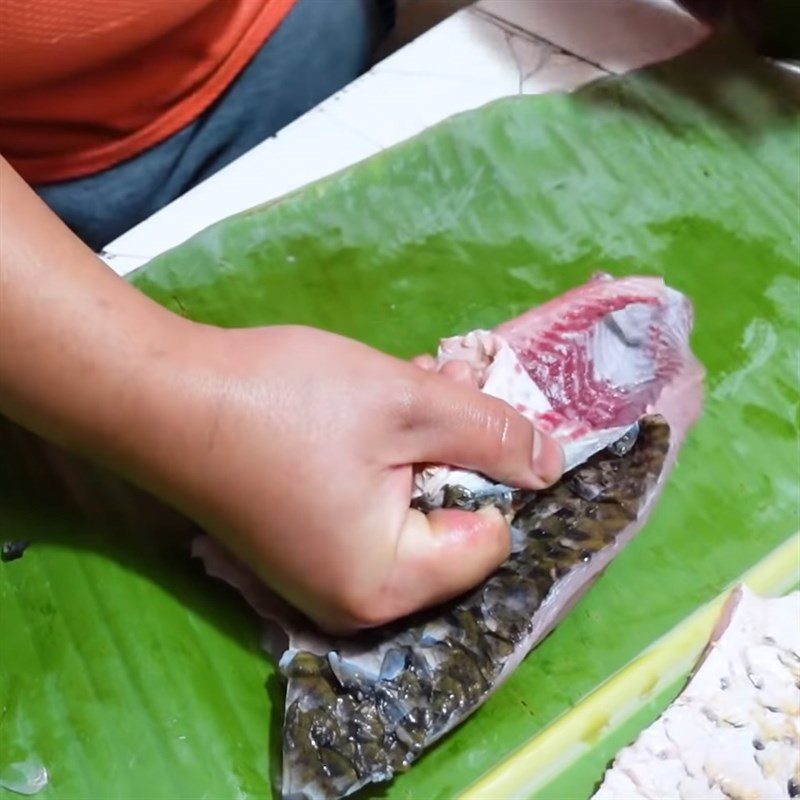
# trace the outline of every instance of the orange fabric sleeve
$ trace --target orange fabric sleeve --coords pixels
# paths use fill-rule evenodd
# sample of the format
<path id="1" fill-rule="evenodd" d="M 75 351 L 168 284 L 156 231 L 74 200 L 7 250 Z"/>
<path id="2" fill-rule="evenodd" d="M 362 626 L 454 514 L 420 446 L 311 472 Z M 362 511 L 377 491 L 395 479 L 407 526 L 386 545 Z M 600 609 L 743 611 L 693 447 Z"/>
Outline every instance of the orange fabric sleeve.
<path id="1" fill-rule="evenodd" d="M 3 22 L 0 28 L 0 151 L 30 183 L 45 183 L 79 177 L 108 168 L 158 143 L 194 120 L 221 95 L 285 17 L 297 0 L 78 0 L 3 0 Z"/>

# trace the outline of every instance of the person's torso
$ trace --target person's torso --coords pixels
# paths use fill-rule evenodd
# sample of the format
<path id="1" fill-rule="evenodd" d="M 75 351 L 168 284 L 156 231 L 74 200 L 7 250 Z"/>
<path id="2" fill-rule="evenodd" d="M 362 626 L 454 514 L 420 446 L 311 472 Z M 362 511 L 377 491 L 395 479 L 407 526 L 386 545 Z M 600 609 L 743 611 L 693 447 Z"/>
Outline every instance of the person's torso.
<path id="1" fill-rule="evenodd" d="M 201 114 L 228 86 L 289 11 L 295 0 L 4 0 L 3 23 L 0 27 L 0 151 L 32 183 L 62 180 L 98 171 L 136 154 L 172 134 Z"/>

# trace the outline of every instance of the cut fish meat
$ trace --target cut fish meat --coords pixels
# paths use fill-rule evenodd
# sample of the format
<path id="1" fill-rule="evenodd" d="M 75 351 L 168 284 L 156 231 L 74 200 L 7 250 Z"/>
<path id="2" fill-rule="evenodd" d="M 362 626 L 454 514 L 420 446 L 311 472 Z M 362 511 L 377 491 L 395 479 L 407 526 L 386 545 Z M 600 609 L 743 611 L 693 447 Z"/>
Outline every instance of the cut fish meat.
<path id="1" fill-rule="evenodd" d="M 741 585 L 732 593 L 700 664 L 685 689 L 663 715 L 618 755 L 592 800 L 724 800 L 731 797 L 752 800 L 777 800 L 800 797 L 800 591 L 779 599 L 763 599 Z"/>
<path id="2" fill-rule="evenodd" d="M 268 624 L 264 643 L 280 661 L 280 668 L 288 680 L 284 726 L 283 791 L 284 798 L 334 798 L 350 794 L 368 783 L 389 779 L 394 773 L 407 769 L 423 750 L 467 717 L 495 690 L 589 587 L 592 581 L 643 524 L 659 492 L 671 459 L 669 429 L 662 417 L 644 417 L 636 444 L 624 457 L 603 450 L 552 489 L 530 497 L 513 521 L 513 555 L 485 584 L 465 598 L 376 631 L 343 640 L 325 636 L 300 619 L 210 538 L 195 543 L 195 554 L 203 558 L 208 572 L 236 586 L 257 612 L 280 628 Z"/>
<path id="3" fill-rule="evenodd" d="M 437 466 L 418 478 L 416 503 L 473 506 L 489 502 L 513 505 L 512 556 L 482 585 L 464 597 L 380 629 L 349 638 L 328 637 L 309 624 L 211 539 L 199 539 L 193 548 L 211 574 L 234 585 L 265 620 L 265 646 L 277 658 L 288 681 L 284 727 L 283 797 L 313 799 L 342 797 L 408 768 L 422 751 L 474 712 L 571 608 L 610 561 L 644 525 L 664 485 L 686 433 L 700 412 L 703 370 L 688 348 L 693 315 L 688 300 L 656 278 L 613 279 L 603 276 L 488 333 L 482 331 L 442 342 L 440 363 L 451 357 L 470 362 L 484 391 L 493 392 L 516 405 L 568 445 L 576 445 L 572 467 L 554 487 L 536 494 L 497 486 L 474 474 Z"/>
<path id="4" fill-rule="evenodd" d="M 664 388 L 694 361 L 687 344 L 692 324 L 692 309 L 688 299 L 656 278 L 634 277 L 615 280 L 607 274 L 597 274 L 592 281 L 490 331 L 480 330 L 442 340 L 437 358 L 439 367 L 455 359 L 469 365 L 481 390 L 503 400 L 561 442 L 567 472 L 607 446 L 635 436 L 635 421 L 659 398 Z M 452 506 L 468 508 L 490 503 L 507 507 L 513 502 L 513 490 L 474 473 L 435 465 L 416 473 L 414 493 L 415 505 L 424 509 Z M 703 374 L 695 364 L 694 375 Z"/>

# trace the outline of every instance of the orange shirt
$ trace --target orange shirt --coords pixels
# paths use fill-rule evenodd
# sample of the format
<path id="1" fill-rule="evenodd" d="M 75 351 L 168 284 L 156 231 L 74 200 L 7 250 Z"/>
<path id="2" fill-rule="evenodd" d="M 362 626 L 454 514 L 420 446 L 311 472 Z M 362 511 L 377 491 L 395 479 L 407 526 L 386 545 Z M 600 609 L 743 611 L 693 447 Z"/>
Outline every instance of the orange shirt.
<path id="1" fill-rule="evenodd" d="M 114 165 L 165 139 L 196 118 L 221 95 L 287 14 L 296 0 L 0 0 L 0 152 L 31 183 L 51 182 L 83 176 Z"/>

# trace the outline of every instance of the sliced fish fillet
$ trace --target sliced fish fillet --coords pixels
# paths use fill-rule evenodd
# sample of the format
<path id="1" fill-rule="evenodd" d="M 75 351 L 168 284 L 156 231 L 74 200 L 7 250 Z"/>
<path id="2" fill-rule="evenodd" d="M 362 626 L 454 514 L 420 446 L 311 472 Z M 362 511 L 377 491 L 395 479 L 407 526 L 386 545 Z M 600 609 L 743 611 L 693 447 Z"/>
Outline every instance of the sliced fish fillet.
<path id="1" fill-rule="evenodd" d="M 195 542 L 195 554 L 203 559 L 208 572 L 234 585 L 265 621 L 265 646 L 275 655 L 287 680 L 283 759 L 283 797 L 313 800 L 342 797 L 408 768 L 423 751 L 477 709 L 575 604 L 604 568 L 644 525 L 658 498 L 688 429 L 700 413 L 703 370 L 688 348 L 693 314 L 688 300 L 655 277 L 615 279 L 602 276 L 490 332 L 477 332 L 441 342 L 439 363 L 453 357 L 470 363 L 483 390 L 497 394 L 558 436 L 571 456 L 570 469 L 554 487 L 536 494 L 498 486 L 481 476 L 442 466 L 419 472 L 415 502 L 420 506 L 453 505 L 476 507 L 487 502 L 507 506 L 513 516 L 511 557 L 485 583 L 466 596 L 393 624 L 349 639 L 323 635 L 208 537 Z"/>
<path id="2" fill-rule="evenodd" d="M 593 454 L 624 438 L 644 412 L 653 408 L 669 385 L 684 383 L 686 377 L 701 381 L 703 372 L 689 350 L 688 342 L 693 320 L 692 308 L 687 298 L 654 277 L 631 277 L 616 280 L 600 273 L 588 283 L 490 331 L 480 330 L 442 340 L 437 360 L 440 367 L 454 359 L 470 365 L 477 385 L 485 392 L 503 400 L 561 442 L 565 457 L 565 470 L 572 470 Z M 423 509 L 452 505 L 466 508 L 489 502 L 510 507 L 513 503 L 512 488 L 498 485 L 481 475 L 443 466 L 433 466 L 420 471 L 415 477 L 414 504 Z M 683 403 L 671 403 L 674 412 L 684 414 L 680 428 L 699 414 L 699 384 L 686 393 Z"/>

